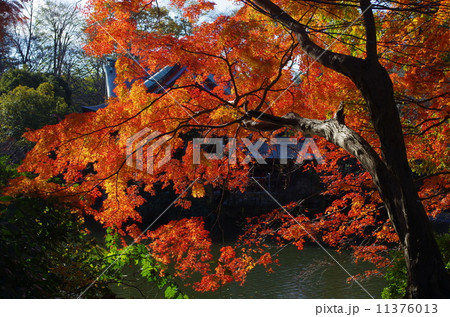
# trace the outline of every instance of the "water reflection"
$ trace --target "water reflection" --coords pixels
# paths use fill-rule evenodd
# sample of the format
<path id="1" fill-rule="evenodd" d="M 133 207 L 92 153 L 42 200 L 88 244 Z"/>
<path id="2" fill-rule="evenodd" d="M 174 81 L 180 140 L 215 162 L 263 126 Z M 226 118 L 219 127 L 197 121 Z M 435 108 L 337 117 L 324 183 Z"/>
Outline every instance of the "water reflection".
<path id="1" fill-rule="evenodd" d="M 278 253 L 279 261 L 279 266 L 274 266 L 274 273 L 267 273 L 264 268 L 258 267 L 249 273 L 245 284 L 241 286 L 236 283 L 229 284 L 213 293 L 200 293 L 188 288 L 182 288 L 191 298 L 272 298 L 276 299 L 287 298 L 293 299 L 322 298 L 369 298 L 368 294 L 355 283 L 346 283 L 348 276 L 339 265 L 334 262 L 323 250 L 315 246 L 305 246 L 304 250 L 299 251 L 293 246 L 287 246 Z M 127 285 L 112 288 L 118 297 L 129 298 L 163 298 L 162 292 L 156 287 L 146 282 L 136 272 L 131 272 L 127 278 Z M 331 254 L 352 274 L 361 273 L 374 267 L 369 264 L 354 264 L 349 253 L 340 254 L 330 249 Z M 374 277 L 366 281 L 361 282 L 362 286 L 375 298 L 380 298 L 381 291 L 385 285 L 384 279 Z"/>

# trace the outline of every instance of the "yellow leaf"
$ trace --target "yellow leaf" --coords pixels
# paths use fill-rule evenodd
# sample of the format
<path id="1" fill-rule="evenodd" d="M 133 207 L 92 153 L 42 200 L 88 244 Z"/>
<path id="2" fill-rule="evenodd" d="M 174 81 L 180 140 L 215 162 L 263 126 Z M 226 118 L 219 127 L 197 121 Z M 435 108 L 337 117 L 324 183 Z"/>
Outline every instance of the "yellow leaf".
<path id="1" fill-rule="evenodd" d="M 205 196 L 205 190 L 203 185 L 198 183 L 195 183 L 192 188 L 192 196 L 195 198 L 201 198 Z"/>

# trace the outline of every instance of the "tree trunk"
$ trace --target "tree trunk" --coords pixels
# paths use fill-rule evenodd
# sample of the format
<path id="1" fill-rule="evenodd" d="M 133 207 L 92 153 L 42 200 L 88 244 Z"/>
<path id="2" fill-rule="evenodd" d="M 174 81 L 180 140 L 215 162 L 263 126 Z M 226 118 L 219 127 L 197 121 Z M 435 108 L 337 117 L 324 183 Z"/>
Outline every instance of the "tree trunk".
<path id="1" fill-rule="evenodd" d="M 443 263 L 441 255 L 433 234 L 430 223 L 427 217 L 422 204 L 417 199 L 417 193 L 408 193 L 409 190 L 403 181 L 392 174 L 386 175 L 376 175 L 380 193 L 387 210 L 390 218 L 399 237 L 402 247 L 407 267 L 408 277 L 408 285 L 405 297 L 410 298 L 450 298 L 450 280 Z"/>
<path id="2" fill-rule="evenodd" d="M 430 223 L 423 206 L 419 199 L 407 158 L 399 114 L 395 103 L 392 83 L 386 71 L 376 60 L 366 59 L 358 73 L 352 78 L 366 100 L 374 127 L 380 139 L 383 160 L 390 174 L 378 179 L 381 196 L 386 205 L 389 216 L 400 239 L 403 248 L 408 271 L 408 287 L 406 296 L 410 298 L 450 298 L 450 280 L 444 266 L 440 252 L 434 237 Z"/>

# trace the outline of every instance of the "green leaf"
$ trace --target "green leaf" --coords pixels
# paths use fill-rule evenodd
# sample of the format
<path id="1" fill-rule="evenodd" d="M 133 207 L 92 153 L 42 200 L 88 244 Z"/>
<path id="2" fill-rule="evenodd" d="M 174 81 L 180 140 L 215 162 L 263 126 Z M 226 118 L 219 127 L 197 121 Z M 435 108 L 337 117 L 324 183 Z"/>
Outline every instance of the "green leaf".
<path id="1" fill-rule="evenodd" d="M 168 286 L 165 291 L 165 296 L 166 298 L 171 299 L 176 298 L 178 291 L 178 289 L 174 286 Z"/>
<path id="2" fill-rule="evenodd" d="M 14 200 L 14 197 L 8 196 L 0 196 L 0 201 L 3 202 L 10 202 Z"/>

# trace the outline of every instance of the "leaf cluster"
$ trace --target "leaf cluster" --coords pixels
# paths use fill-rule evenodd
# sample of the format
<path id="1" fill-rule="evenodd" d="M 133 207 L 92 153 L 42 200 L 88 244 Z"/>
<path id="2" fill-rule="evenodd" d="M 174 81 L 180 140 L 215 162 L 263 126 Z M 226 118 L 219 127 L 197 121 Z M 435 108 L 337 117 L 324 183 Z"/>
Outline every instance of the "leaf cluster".
<path id="1" fill-rule="evenodd" d="M 65 115 L 71 111 L 70 106 L 70 90 L 67 85 L 60 77 L 39 73 L 35 73 L 24 70 L 14 69 L 3 74 L 0 79 L 0 112 L 2 135 L 4 137 L 13 137 L 17 139 L 27 130 L 35 130 L 49 124 L 55 124 Z"/>
<path id="2" fill-rule="evenodd" d="M 155 259 L 144 244 L 138 243 L 134 243 L 124 247 L 119 233 L 111 228 L 108 228 L 105 238 L 107 253 L 104 259 L 103 266 L 107 269 L 101 278 L 106 280 L 111 279 L 115 280 L 119 286 L 123 284 L 126 285 L 126 279 L 120 274 L 127 266 L 131 266 L 139 271 L 141 275 L 149 282 L 155 284 L 160 289 L 164 291 L 164 297 L 170 299 L 182 299 L 188 297 L 180 289 L 174 280 L 173 276 L 164 271 L 164 265 Z M 141 294 L 144 298 L 146 294 Z"/>
<path id="3" fill-rule="evenodd" d="M 10 92 L 19 86 L 25 86 L 31 88 L 37 89 L 41 84 L 46 82 L 50 83 L 53 87 L 53 92 L 55 97 L 62 97 L 69 106 L 71 103 L 71 91 L 67 82 L 63 79 L 61 77 L 50 74 L 45 73 L 28 71 L 27 69 L 10 69 L 2 74 L 0 78 L 0 95 Z"/>
<path id="4" fill-rule="evenodd" d="M 15 198 L 2 196 L 0 207 L 0 250 L 2 254 L 0 261 L 1 273 L 0 298 L 73 298 L 99 274 L 103 264 L 102 260 L 104 256 L 103 251 L 99 248 L 94 240 L 88 238 L 82 229 L 82 220 L 75 214 L 71 213 L 66 209 L 54 205 L 48 201 L 37 198 L 27 198 L 23 197 Z M 99 283 L 89 290 L 88 296 L 96 298 L 109 297 L 113 296 L 104 283 Z"/>

